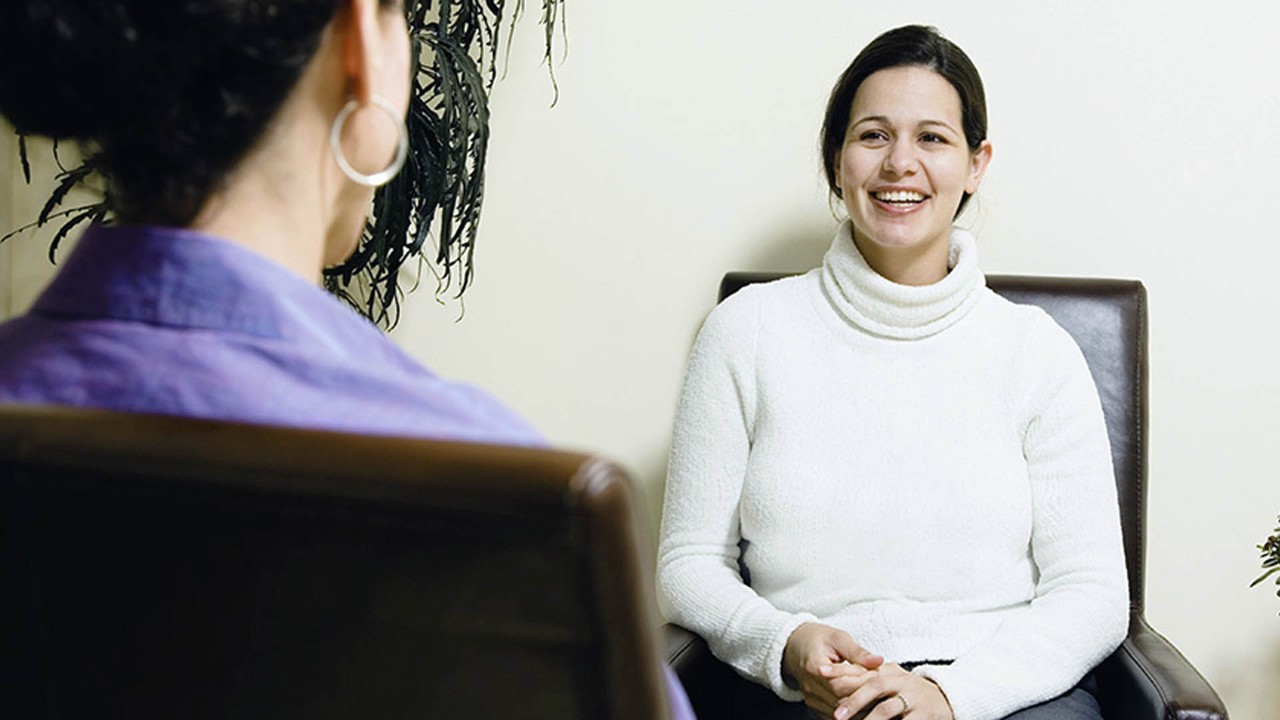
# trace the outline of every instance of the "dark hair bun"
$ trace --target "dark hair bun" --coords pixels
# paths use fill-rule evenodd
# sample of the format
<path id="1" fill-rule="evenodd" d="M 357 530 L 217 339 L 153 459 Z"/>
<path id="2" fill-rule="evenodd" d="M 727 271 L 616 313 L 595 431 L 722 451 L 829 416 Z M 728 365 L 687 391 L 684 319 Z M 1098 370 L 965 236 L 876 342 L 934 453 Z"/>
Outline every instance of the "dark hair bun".
<path id="1" fill-rule="evenodd" d="M 336 0 L 4 0 L 0 13 L 0 111 L 20 132 L 91 141 L 99 169 L 106 175 L 115 211 L 123 221 L 183 226 L 189 222 L 212 191 L 260 135 L 309 62 L 338 4 Z"/>
<path id="2" fill-rule="evenodd" d="M 24 2 L 6 2 L 0 13 L 0 110 L 21 132 L 61 138 L 95 139 L 105 126 L 117 123 L 126 103 L 119 93 L 136 67 L 137 33 L 123 7 L 108 0 L 31 0 Z"/>

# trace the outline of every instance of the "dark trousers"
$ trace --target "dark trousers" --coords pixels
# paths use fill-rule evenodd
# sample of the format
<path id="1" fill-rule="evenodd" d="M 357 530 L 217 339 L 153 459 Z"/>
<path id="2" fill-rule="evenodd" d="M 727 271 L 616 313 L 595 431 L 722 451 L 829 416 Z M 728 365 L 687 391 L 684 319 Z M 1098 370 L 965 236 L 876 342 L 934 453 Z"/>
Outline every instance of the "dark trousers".
<path id="1" fill-rule="evenodd" d="M 1097 698 L 1096 680 L 1090 672 L 1072 689 L 1060 696 L 1040 704 L 1023 709 L 1007 716 L 1005 720 L 1103 720 Z M 778 698 L 770 689 L 752 682 L 742 682 L 737 685 L 734 701 L 734 718 L 741 720 L 814 720 L 804 703 L 789 703 Z"/>

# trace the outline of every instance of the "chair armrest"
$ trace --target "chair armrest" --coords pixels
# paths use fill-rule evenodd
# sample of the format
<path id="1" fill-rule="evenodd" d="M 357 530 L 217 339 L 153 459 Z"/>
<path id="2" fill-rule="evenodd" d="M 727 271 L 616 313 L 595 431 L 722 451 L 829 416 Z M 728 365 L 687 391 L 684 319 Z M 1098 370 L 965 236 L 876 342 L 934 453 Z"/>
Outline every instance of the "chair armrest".
<path id="1" fill-rule="evenodd" d="M 1169 641 L 1152 629 L 1139 613 L 1131 616 L 1129 635 L 1119 648 L 1099 666 L 1097 673 L 1100 695 L 1106 717 L 1148 720 L 1226 720 L 1227 712 L 1220 698 L 1204 678 Z"/>
<path id="2" fill-rule="evenodd" d="M 661 631 L 665 646 L 665 658 L 668 665 L 683 679 L 686 673 L 692 672 L 699 663 L 705 661 L 704 655 L 710 654 L 709 648 L 701 637 L 682 627 L 672 624 L 664 624 Z"/>
<path id="3" fill-rule="evenodd" d="M 718 660 L 701 637 L 680 626 L 668 624 L 661 628 L 666 651 L 665 656 L 668 664 L 678 676 L 689 698 L 698 720 L 730 720 L 733 714 L 735 685 L 741 681 L 737 674 L 727 665 Z"/>

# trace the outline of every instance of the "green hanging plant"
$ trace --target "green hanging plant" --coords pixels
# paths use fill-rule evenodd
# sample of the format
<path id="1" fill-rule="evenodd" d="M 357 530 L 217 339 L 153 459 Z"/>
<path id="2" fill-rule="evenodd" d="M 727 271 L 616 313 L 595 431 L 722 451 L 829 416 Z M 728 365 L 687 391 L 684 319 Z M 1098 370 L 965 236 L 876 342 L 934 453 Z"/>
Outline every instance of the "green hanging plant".
<path id="1" fill-rule="evenodd" d="M 325 286 L 374 321 L 390 328 L 397 323 L 399 301 L 405 291 L 396 280 L 401 268 L 414 257 L 424 258 L 437 279 L 437 293 L 453 292 L 459 298 L 472 281 L 475 243 L 484 190 L 484 172 L 489 136 L 489 94 L 495 80 L 498 42 L 504 8 L 503 0 L 420 0 L 406 4 L 419 69 L 414 78 L 408 117 L 410 152 L 404 171 L 375 194 L 372 212 L 359 249 L 345 263 L 325 271 Z M 542 0 L 541 23 L 544 27 L 545 59 L 554 90 L 558 95 L 551 63 L 557 25 L 564 32 L 563 0 Z M 508 31 L 508 52 L 515 25 L 524 10 L 524 0 L 515 0 Z M 433 230 L 436 241 L 433 254 L 426 246 Z"/>
<path id="2" fill-rule="evenodd" d="M 403 172 L 375 193 L 372 210 L 357 250 L 344 263 L 324 271 L 325 286 L 372 321 L 390 329 L 399 319 L 399 303 L 405 292 L 398 279 L 403 266 L 416 259 L 425 262 L 437 279 L 437 292 L 460 297 L 472 281 L 475 244 L 484 190 L 484 173 L 489 136 L 489 96 L 496 77 L 497 52 L 507 0 L 409 0 L 404 4 L 417 64 L 406 122 L 410 149 Z M 26 229 L 64 220 L 50 245 L 49 258 L 54 262 L 59 245 L 72 229 L 86 222 L 109 222 L 115 209 L 109 192 L 98 201 L 67 209 L 61 207 L 70 190 L 99 175 L 98 157 L 92 152 L 73 168 L 63 167 L 55 141 L 56 186 L 35 221 L 1 237 L 0 242 Z M 558 92 L 551 63 L 557 26 L 564 33 L 563 0 L 541 0 L 541 18 L 546 46 L 544 55 L 553 89 L 553 106 Z M 524 7 L 524 0 L 515 0 L 508 23 L 508 46 Z M 25 180 L 30 183 L 30 166 L 25 138 L 19 134 L 19 153 Z"/>
<path id="3" fill-rule="evenodd" d="M 55 264 L 58 249 L 63 239 L 76 227 L 87 221 L 98 223 L 108 221 L 112 206 L 109 194 L 103 192 L 103 200 L 67 209 L 58 210 L 70 191 L 77 186 L 86 183 L 100 172 L 96 155 L 92 154 L 82 160 L 80 164 L 69 170 L 64 164 L 59 154 L 59 143 L 55 140 L 52 147 L 53 159 L 60 169 L 55 178 L 57 184 L 38 215 L 37 220 L 10 232 L 0 238 L 2 242 L 19 233 L 34 227 L 42 227 L 53 219 L 66 219 L 52 239 L 48 252 L 49 261 Z M 30 183 L 31 179 L 30 161 L 25 136 L 17 132 L 20 161 L 25 182 Z"/>
<path id="4" fill-rule="evenodd" d="M 1259 585 L 1270 577 L 1280 572 L 1280 525 L 1278 525 L 1272 535 L 1267 538 L 1264 544 L 1257 546 L 1260 552 L 1263 574 L 1253 581 L 1249 587 Z M 1277 596 L 1280 597 L 1280 577 L 1276 578 L 1277 589 Z M 1280 515 L 1276 519 L 1280 524 Z"/>

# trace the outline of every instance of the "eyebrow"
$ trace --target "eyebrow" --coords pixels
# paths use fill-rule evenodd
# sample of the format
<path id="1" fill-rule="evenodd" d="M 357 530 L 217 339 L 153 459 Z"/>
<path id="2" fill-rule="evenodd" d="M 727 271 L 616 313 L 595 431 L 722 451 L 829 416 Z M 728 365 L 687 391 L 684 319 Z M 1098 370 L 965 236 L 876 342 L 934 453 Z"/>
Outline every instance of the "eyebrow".
<path id="1" fill-rule="evenodd" d="M 878 115 L 855 119 L 851 121 L 848 127 L 851 129 L 856 126 L 867 122 L 877 122 L 885 124 L 892 124 L 887 117 Z M 931 126 L 938 126 L 949 130 L 954 133 L 960 132 L 948 123 L 940 120 L 927 119 L 919 122 L 916 127 Z"/>

